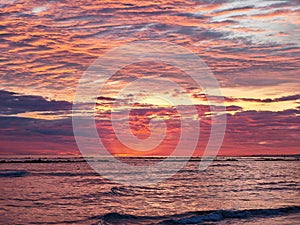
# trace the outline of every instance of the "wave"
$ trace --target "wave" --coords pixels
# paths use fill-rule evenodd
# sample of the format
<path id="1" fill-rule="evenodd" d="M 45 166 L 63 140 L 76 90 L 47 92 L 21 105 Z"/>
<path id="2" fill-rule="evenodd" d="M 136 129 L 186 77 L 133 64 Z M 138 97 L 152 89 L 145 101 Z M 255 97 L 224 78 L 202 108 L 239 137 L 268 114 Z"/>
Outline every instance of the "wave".
<path id="1" fill-rule="evenodd" d="M 70 177 L 78 176 L 81 177 L 94 177 L 99 175 L 95 172 L 37 172 L 35 171 L 31 172 L 24 170 L 3 170 L 1 171 L 0 172 L 0 177 L 16 177 L 35 176 L 52 176 L 65 177 L 63 176 Z"/>
<path id="2" fill-rule="evenodd" d="M 111 193 L 112 195 L 123 196 L 132 196 L 137 195 L 134 192 L 129 189 L 127 189 L 124 187 L 113 187 L 112 186 L 110 194 Z"/>
<path id="3" fill-rule="evenodd" d="M 30 174 L 28 171 L 22 170 L 15 170 L 13 171 L 4 170 L 0 171 L 0 177 L 22 177 L 26 176 Z"/>
<path id="4" fill-rule="evenodd" d="M 112 187 L 111 190 L 107 194 L 111 195 L 122 196 L 132 196 L 143 195 L 147 192 L 148 193 L 159 190 L 161 190 L 161 188 L 155 187 L 147 187 L 131 186 L 128 186 L 124 187 Z"/>
<path id="5" fill-rule="evenodd" d="M 34 173 L 31 175 L 40 176 L 56 176 L 63 177 L 65 176 L 70 177 L 77 176 L 84 177 L 93 176 L 97 176 L 99 175 L 95 172 L 37 172 L 39 173 Z"/>
<path id="6" fill-rule="evenodd" d="M 273 209 L 260 209 L 238 210 L 234 211 L 230 210 L 219 210 L 202 215 L 198 215 L 177 220 L 172 220 L 175 222 L 181 224 L 195 223 L 212 222 L 220 221 L 226 219 L 242 219 L 256 217 L 276 216 L 285 214 L 294 213 L 299 213 L 300 211 L 300 206 L 294 206 L 290 207 L 281 208 Z"/>
<path id="7" fill-rule="evenodd" d="M 140 216 L 124 214 L 115 213 L 111 213 L 105 214 L 101 216 L 96 216 L 89 218 L 92 220 L 96 220 L 101 223 L 106 224 L 158 224 L 162 225 L 171 224 L 198 224 L 210 222 L 216 222 L 227 219 L 247 219 L 257 217 L 271 217 L 280 216 L 293 213 L 300 213 L 300 206 L 291 206 L 287 207 L 270 209 L 257 209 L 235 210 L 216 210 L 206 211 L 188 212 L 183 214 L 179 214 L 166 216 Z"/>

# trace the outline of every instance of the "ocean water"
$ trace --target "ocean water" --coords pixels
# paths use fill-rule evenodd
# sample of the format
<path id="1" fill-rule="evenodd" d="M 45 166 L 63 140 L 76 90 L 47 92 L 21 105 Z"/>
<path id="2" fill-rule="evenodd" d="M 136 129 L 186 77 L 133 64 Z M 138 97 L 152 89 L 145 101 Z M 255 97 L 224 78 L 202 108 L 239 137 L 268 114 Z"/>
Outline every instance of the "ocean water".
<path id="1" fill-rule="evenodd" d="M 277 158 L 269 160 L 262 158 L 236 158 L 232 160 L 224 158 L 212 163 L 206 171 L 198 171 L 199 162 L 195 160 L 188 162 L 184 168 L 165 181 L 151 186 L 135 186 L 118 184 L 104 178 L 93 171 L 87 163 L 81 160 L 65 159 L 42 161 L 33 161 L 21 159 L 6 159 L 0 163 L 0 224 L 141 224 L 284 224 L 300 224 L 300 180 L 299 169 L 300 161 L 294 158 L 284 159 Z M 129 163 L 135 164 L 147 162 L 155 163 L 157 159 L 129 159 Z M 171 169 L 176 160 L 168 162 Z M 166 174 L 169 171 L 161 171 Z"/>

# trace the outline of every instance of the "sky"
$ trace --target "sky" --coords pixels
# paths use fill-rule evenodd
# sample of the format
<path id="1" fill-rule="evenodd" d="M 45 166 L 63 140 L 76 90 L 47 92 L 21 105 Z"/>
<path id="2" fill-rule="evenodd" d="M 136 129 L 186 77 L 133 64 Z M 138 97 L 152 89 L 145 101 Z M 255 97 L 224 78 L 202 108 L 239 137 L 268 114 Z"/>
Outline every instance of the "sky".
<path id="1" fill-rule="evenodd" d="M 179 45 L 187 49 L 205 62 L 219 83 L 222 96 L 213 96 L 216 100 L 211 107 L 219 108 L 218 99 L 223 96 L 226 110 L 220 113 L 227 116 L 225 135 L 218 155 L 291 154 L 300 154 L 300 76 L 300 6 L 297 0 L 269 0 L 229 1 L 187 0 L 183 1 L 165 0 L 150 1 L 130 0 L 110 1 L 112 0 L 38 1 L 0 0 L 0 154 L 41 154 L 80 155 L 72 127 L 72 117 L 82 118 L 85 112 L 79 111 L 72 112 L 72 105 L 80 79 L 97 58 L 101 57 L 112 49 L 136 41 L 162 41 Z M 199 139 L 193 155 L 202 155 L 210 137 L 212 120 L 221 117 L 212 112 L 203 90 L 192 85 L 184 71 L 161 62 L 141 62 L 131 64 L 117 71 L 107 82 L 95 100 L 92 112 L 86 112 L 94 115 L 99 137 L 108 151 L 114 155 L 170 155 L 180 140 L 181 124 L 178 108 L 163 99 L 154 98 L 149 95 L 143 102 L 135 102 L 142 94 L 141 88 L 151 87 L 155 93 L 165 97 L 174 97 L 175 104 L 189 108 L 183 97 L 188 96 L 198 112 L 197 116 L 193 115 L 192 120 L 200 123 Z M 139 151 L 121 142 L 115 132 L 111 119 L 112 112 L 117 114 L 122 135 L 132 134 L 140 140 L 146 140 L 155 132 L 161 132 L 161 127 L 151 126 L 150 119 L 157 119 L 156 124 L 160 124 L 165 121 L 165 137 L 158 146 L 146 151 Z M 117 94 L 125 87 L 134 81 L 144 77 L 152 78 L 147 84 L 137 84 L 126 94 Z M 183 90 L 166 85 L 166 89 L 158 88 L 157 84 L 163 78 L 178 84 Z M 193 135 L 197 127 L 187 126 L 188 132 Z M 121 120 L 129 108 L 129 121 Z M 80 129 L 83 131 L 91 129 L 88 124 Z M 114 106 L 117 100 L 121 101 L 122 105 Z M 187 150 L 192 147 L 187 143 Z M 186 155 L 188 151 L 181 154 Z"/>

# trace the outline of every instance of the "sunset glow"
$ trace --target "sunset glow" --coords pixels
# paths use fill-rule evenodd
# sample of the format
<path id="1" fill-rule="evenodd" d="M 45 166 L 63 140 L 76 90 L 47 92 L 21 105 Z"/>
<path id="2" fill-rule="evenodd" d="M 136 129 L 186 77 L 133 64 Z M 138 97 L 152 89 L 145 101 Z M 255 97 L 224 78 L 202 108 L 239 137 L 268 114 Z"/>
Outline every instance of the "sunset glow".
<path id="1" fill-rule="evenodd" d="M 80 155 L 74 136 L 72 126 L 72 104 L 79 80 L 92 63 L 111 49 L 138 40 L 159 40 L 176 44 L 186 48 L 199 57 L 206 63 L 220 84 L 226 107 L 227 123 L 224 141 L 218 155 L 239 155 L 300 154 L 300 112 L 299 46 L 300 34 L 300 7 L 298 1 L 261 1 L 257 0 L 216 3 L 192 1 L 181 1 L 174 4 L 167 0 L 151 1 L 100 1 L 88 0 L 81 1 L 0 1 L 1 14 L 0 27 L 0 102 L 0 142 L 1 154 L 69 154 Z M 184 100 L 183 96 L 188 95 L 198 112 L 198 116 L 191 114 L 191 118 L 200 123 L 199 141 L 193 156 L 202 156 L 210 135 L 212 117 L 219 117 L 212 114 L 206 96 L 200 88 L 191 86 L 182 70 L 161 62 L 142 62 L 129 65 L 119 71 L 106 82 L 105 86 L 99 93 L 93 112 L 73 112 L 79 117 L 86 113 L 94 113 L 99 137 L 112 155 L 121 156 L 135 156 L 170 155 L 176 146 L 180 137 L 180 116 L 174 106 L 166 100 L 169 96 L 175 98 L 175 103 L 180 106 L 191 105 Z M 161 132 L 160 127 L 150 127 L 151 118 L 166 123 L 166 136 L 160 145 L 149 151 L 136 151 L 121 143 L 116 136 L 110 120 L 113 112 L 121 122 L 127 108 L 131 108 L 129 121 L 124 122 L 131 130 L 124 130 L 124 134 L 131 134 L 141 139 L 147 139 L 154 132 Z M 148 96 L 141 102 L 135 102 L 135 98 L 143 93 L 134 91 L 129 95 L 119 95 L 120 90 L 146 75 L 152 80 L 148 85 L 154 88 L 157 83 L 165 79 L 178 84 L 184 91 L 177 89 L 155 90 L 161 97 Z M 211 96 L 216 98 L 211 107 L 218 107 L 220 96 Z M 117 99 L 123 105 L 114 106 Z M 195 128 L 189 126 L 189 132 L 193 133 Z M 82 127 L 83 130 L 91 127 Z"/>

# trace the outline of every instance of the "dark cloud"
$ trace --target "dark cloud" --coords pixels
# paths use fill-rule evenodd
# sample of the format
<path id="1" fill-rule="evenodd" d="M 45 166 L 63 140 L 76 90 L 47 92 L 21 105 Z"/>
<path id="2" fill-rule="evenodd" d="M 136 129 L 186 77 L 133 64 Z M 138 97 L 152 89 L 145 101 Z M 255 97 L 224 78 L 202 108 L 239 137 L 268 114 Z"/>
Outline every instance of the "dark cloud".
<path id="1" fill-rule="evenodd" d="M 231 106 L 227 106 L 226 109 L 226 111 L 241 111 L 242 109 L 243 108 L 238 106 L 232 105 Z"/>
<path id="2" fill-rule="evenodd" d="M 71 119 L 49 120 L 3 116 L 0 119 L 0 152 L 3 154 L 73 154 L 78 153 L 78 151 L 72 129 Z"/>
<path id="3" fill-rule="evenodd" d="M 17 139 L 21 136 L 25 135 L 29 137 L 39 135 L 44 135 L 44 137 L 56 135 L 54 136 L 73 136 L 73 132 L 72 128 L 71 119 L 69 118 L 64 119 L 46 120 L 41 119 L 27 118 L 11 116 L 2 116 L 0 119 L 0 126 L 1 134 L 5 136 L 10 136 Z"/>
<path id="4" fill-rule="evenodd" d="M 223 148 L 229 148 L 229 146 L 238 147 L 237 152 L 244 153 L 252 152 L 253 154 L 262 152 L 276 152 L 280 154 L 292 152 L 299 151 L 300 140 L 298 134 L 300 131 L 300 118 L 299 116 L 300 110 L 289 109 L 291 110 L 286 110 L 277 112 L 265 111 L 257 111 L 253 110 L 249 111 L 238 112 L 233 115 L 227 115 L 227 128 Z"/>
<path id="5" fill-rule="evenodd" d="M 114 98 L 102 96 L 97 97 L 97 100 L 104 101 L 113 101 L 117 100 Z"/>
<path id="6" fill-rule="evenodd" d="M 291 101 L 300 100 L 300 94 L 295 94 L 297 95 L 284 96 L 277 98 L 272 98 L 274 99 L 269 98 L 263 99 L 247 98 L 240 98 L 237 100 L 240 100 L 249 102 L 253 102 L 270 103 L 276 102 Z"/>
<path id="7" fill-rule="evenodd" d="M 300 100 L 300 94 L 296 94 L 294 95 L 284 96 L 277 98 L 267 98 L 263 99 L 253 98 L 240 98 L 217 96 L 210 96 L 210 99 L 217 101 L 225 100 L 225 102 L 231 102 L 242 101 L 249 102 L 268 103 L 280 102 L 289 101 L 295 101 Z M 205 94 L 199 93 L 201 94 L 196 93 L 192 95 L 194 96 L 192 97 L 204 100 L 206 100 L 206 98 Z"/>
<path id="8" fill-rule="evenodd" d="M 0 114 L 8 115 L 13 114 L 28 112 L 39 111 L 52 111 L 67 110 L 71 110 L 72 106 L 72 103 L 66 101 L 62 101 L 48 100 L 40 96 L 28 95 L 20 95 L 16 93 L 3 90 L 0 90 Z"/>

